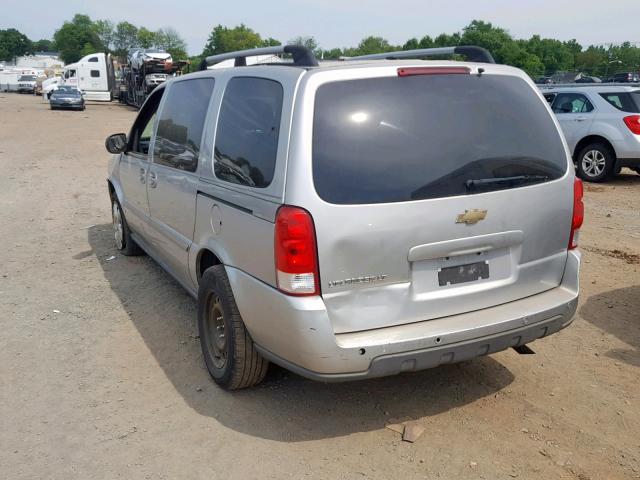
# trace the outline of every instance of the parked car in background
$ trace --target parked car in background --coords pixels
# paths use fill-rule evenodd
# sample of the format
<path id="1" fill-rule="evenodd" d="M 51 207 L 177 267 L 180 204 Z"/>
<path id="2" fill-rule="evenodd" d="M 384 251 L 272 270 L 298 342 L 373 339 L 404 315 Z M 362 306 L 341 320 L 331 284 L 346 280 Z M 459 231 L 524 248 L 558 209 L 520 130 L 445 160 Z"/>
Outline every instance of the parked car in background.
<path id="1" fill-rule="evenodd" d="M 606 82 L 615 83 L 635 83 L 640 82 L 640 73 L 636 72 L 623 72 L 612 75 L 608 78 Z"/>
<path id="2" fill-rule="evenodd" d="M 35 92 L 37 77 L 36 75 L 23 75 L 18 78 L 18 84 L 17 89 L 18 93 L 29 93 L 33 94 Z"/>
<path id="3" fill-rule="evenodd" d="M 310 50 L 299 46 L 279 46 L 207 57 L 208 65 L 234 58 L 236 67 L 207 70 L 174 78 L 156 88 L 144 103 L 128 135 L 115 133 L 105 143 L 112 155 L 108 178 L 116 247 L 127 256 L 147 251 L 198 301 L 198 325 L 205 364 L 215 381 L 227 389 L 246 388 L 263 380 L 269 360 L 310 378 L 325 381 L 356 380 L 430 368 L 524 345 L 569 326 L 578 301 L 578 232 L 583 219 L 582 184 L 576 177 L 557 123 L 529 77 L 522 70 L 493 63 L 493 58 L 480 47 L 456 47 L 387 53 L 319 64 Z M 294 62 L 246 67 L 246 56 L 292 53 Z M 426 61 L 415 58 L 444 53 L 467 55 L 471 62 Z"/>
<path id="4" fill-rule="evenodd" d="M 550 104 L 561 126 L 576 165 L 578 174 L 582 179 L 593 182 L 600 182 L 605 180 L 623 167 L 630 167 L 640 174 L 640 86 L 609 86 L 605 84 L 587 84 L 583 85 L 573 85 L 541 87 L 545 98 Z"/>
<path id="5" fill-rule="evenodd" d="M 582 75 L 580 77 L 576 79 L 575 83 L 602 83 L 602 81 L 599 77 Z"/>
<path id="6" fill-rule="evenodd" d="M 62 85 L 52 91 L 50 95 L 50 107 L 52 110 L 57 109 L 68 109 L 85 110 L 85 102 L 83 94 L 79 90 L 74 87 Z"/>
<path id="7" fill-rule="evenodd" d="M 534 81 L 534 83 L 541 85 L 543 85 L 552 84 L 553 82 L 550 76 L 541 76 L 541 77 L 537 77 Z"/>

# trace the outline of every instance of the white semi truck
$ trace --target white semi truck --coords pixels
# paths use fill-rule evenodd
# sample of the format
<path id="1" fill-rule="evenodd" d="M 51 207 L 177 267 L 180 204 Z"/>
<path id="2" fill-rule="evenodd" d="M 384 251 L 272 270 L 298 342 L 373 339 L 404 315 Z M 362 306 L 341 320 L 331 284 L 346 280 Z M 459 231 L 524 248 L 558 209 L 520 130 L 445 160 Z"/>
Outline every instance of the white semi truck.
<path id="1" fill-rule="evenodd" d="M 100 53 L 94 53 L 81 58 L 78 62 L 64 66 L 63 75 L 60 84 L 73 86 L 83 92 L 86 100 L 101 101 L 111 101 L 116 87 L 115 82 L 115 75 L 112 57 L 110 54 Z"/>

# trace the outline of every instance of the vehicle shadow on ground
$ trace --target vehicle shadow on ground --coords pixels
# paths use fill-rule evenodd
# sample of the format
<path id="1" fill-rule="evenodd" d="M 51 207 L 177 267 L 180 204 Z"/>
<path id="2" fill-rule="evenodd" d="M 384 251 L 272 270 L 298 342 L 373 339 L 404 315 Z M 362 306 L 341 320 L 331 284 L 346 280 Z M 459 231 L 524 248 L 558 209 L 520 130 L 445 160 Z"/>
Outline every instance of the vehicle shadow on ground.
<path id="1" fill-rule="evenodd" d="M 629 186 L 640 186 L 640 175 L 629 169 L 625 168 L 619 173 L 606 180 L 604 183 L 598 183 L 584 182 L 586 192 L 601 192 L 607 190 L 607 187 L 614 187 L 618 186 L 622 187 Z"/>
<path id="2" fill-rule="evenodd" d="M 97 225 L 88 230 L 89 242 L 104 272 L 105 277 L 149 349 L 168 378 L 188 405 L 204 416 L 212 417 L 225 426 L 248 435 L 284 442 L 294 442 L 337 437 L 359 432 L 381 429 L 388 423 L 425 419 L 490 396 L 509 385 L 515 379 L 510 371 L 494 359 L 486 357 L 455 365 L 448 365 L 435 369 L 392 377 L 340 384 L 327 384 L 310 381 L 273 365 L 264 383 L 255 388 L 229 393 L 217 387 L 206 371 L 197 336 L 195 301 L 149 257 L 126 257 L 116 254 L 113 246 L 111 225 Z M 115 254 L 116 259 L 106 260 Z"/>
<path id="3" fill-rule="evenodd" d="M 640 285 L 620 289 L 612 290 L 591 296 L 581 307 L 579 313 L 581 317 L 600 329 L 613 335 L 630 347 L 613 349 L 605 354 L 611 358 L 628 363 L 633 366 L 640 367 Z"/>

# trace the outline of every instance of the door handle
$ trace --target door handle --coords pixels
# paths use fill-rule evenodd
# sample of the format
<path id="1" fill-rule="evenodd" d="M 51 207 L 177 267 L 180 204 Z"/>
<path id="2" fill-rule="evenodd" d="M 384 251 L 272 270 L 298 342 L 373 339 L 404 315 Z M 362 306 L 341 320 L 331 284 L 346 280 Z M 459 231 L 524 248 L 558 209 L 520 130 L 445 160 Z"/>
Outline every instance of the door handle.
<path id="1" fill-rule="evenodd" d="M 140 168 L 139 173 L 139 178 L 140 182 L 144 184 L 145 182 L 146 169 L 142 168 Z"/>
<path id="2" fill-rule="evenodd" d="M 156 188 L 157 186 L 157 176 L 155 172 L 150 172 L 149 175 L 149 186 L 152 188 Z"/>
<path id="3" fill-rule="evenodd" d="M 576 121 L 581 122 L 587 120 L 587 117 L 581 116 L 576 118 Z"/>

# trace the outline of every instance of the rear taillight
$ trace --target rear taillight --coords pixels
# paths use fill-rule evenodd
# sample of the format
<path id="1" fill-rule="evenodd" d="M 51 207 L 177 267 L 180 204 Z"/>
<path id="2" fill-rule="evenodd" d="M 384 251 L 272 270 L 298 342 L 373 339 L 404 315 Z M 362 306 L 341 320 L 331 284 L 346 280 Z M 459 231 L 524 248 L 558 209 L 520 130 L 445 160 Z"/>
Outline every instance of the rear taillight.
<path id="1" fill-rule="evenodd" d="M 407 68 L 400 68 L 396 71 L 399 77 L 403 77 L 419 75 L 440 75 L 463 74 L 471 74 L 471 69 L 467 67 L 409 67 Z"/>
<path id="2" fill-rule="evenodd" d="M 574 181 L 574 195 L 573 210 L 571 230 L 568 249 L 570 250 L 578 247 L 579 234 L 579 230 L 583 223 L 584 217 L 583 190 L 583 184 L 581 180 L 576 178 Z"/>
<path id="3" fill-rule="evenodd" d="M 319 295 L 319 280 L 315 230 L 313 220 L 309 212 L 299 207 L 283 206 L 277 212 L 275 224 L 275 258 L 277 285 L 280 290 L 291 295 Z"/>
<path id="4" fill-rule="evenodd" d="M 631 132 L 637 135 L 640 135 L 640 115 L 630 115 L 632 116 L 627 116 L 623 118 L 624 123 L 625 123 Z"/>

